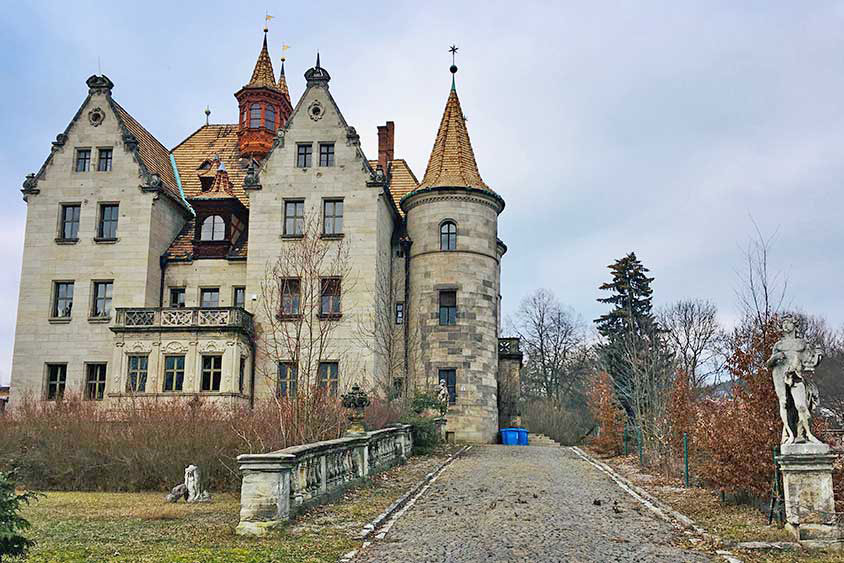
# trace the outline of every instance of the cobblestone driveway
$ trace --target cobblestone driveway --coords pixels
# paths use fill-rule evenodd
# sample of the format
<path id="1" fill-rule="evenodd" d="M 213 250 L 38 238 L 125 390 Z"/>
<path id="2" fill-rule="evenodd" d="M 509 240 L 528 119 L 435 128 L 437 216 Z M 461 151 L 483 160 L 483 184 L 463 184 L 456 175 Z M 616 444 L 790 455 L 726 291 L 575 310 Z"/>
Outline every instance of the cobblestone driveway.
<path id="1" fill-rule="evenodd" d="M 705 555 L 681 550 L 671 545 L 671 536 L 677 532 L 670 525 L 653 517 L 649 511 L 623 492 L 609 478 L 565 448 L 484 446 L 475 446 L 445 470 L 431 487 L 395 524 L 385 538 L 366 548 L 355 561 L 377 563 L 444 563 L 517 561 L 522 562 L 694 562 L 711 561 Z"/>

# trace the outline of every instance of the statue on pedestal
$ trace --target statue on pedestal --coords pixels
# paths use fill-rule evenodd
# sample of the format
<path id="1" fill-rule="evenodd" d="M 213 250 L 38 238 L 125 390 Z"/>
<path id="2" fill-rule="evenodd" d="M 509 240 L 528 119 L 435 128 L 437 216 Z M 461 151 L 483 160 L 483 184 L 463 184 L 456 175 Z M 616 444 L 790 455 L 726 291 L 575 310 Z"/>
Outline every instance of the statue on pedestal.
<path id="1" fill-rule="evenodd" d="M 781 442 L 783 446 L 806 443 L 824 445 L 811 432 L 811 413 L 818 401 L 817 386 L 807 378 L 807 374 L 812 373 L 823 358 L 819 348 L 810 347 L 806 340 L 798 335 L 798 325 L 795 317 L 787 316 L 782 321 L 783 337 L 775 343 L 771 357 L 766 364 L 771 371 L 773 381 L 779 404 L 780 415 L 783 423 L 783 429 Z"/>
<path id="2" fill-rule="evenodd" d="M 447 411 L 450 397 L 446 382 L 444 379 L 440 379 L 438 392 L 437 397 L 442 406 L 441 407 L 441 413 L 444 415 Z"/>

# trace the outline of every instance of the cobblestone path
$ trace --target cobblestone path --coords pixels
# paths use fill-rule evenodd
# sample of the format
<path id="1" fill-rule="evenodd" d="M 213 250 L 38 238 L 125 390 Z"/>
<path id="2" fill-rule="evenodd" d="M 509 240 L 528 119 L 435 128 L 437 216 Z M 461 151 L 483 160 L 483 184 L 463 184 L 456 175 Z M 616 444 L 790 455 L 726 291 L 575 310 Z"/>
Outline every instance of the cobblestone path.
<path id="1" fill-rule="evenodd" d="M 706 555 L 672 547 L 672 537 L 677 533 L 672 526 L 658 519 L 598 470 L 565 448 L 533 447 L 475 446 L 445 470 L 426 493 L 398 520 L 386 536 L 361 552 L 355 561 L 375 563 L 550 562 L 695 562 L 712 561 Z"/>

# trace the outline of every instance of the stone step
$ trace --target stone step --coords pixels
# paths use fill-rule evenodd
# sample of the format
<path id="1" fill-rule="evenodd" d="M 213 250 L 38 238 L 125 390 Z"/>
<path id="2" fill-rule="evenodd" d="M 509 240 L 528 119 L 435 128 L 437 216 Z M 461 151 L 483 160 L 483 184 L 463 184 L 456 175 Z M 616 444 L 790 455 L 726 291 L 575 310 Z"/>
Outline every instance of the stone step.
<path id="1" fill-rule="evenodd" d="M 559 447 L 558 443 L 552 439 L 544 435 L 540 434 L 529 434 L 529 445 L 537 446 L 550 447 Z"/>

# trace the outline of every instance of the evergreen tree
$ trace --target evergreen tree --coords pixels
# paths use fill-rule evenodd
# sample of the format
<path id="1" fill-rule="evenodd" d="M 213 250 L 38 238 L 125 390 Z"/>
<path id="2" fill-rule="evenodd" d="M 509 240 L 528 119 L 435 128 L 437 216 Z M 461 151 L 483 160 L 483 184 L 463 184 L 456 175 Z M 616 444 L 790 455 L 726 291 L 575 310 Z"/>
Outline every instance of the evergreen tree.
<path id="1" fill-rule="evenodd" d="M 41 495 L 33 492 L 26 492 L 22 494 L 17 494 L 15 488 L 15 481 L 13 475 L 0 472 L 0 562 L 5 555 L 15 557 L 25 556 L 30 547 L 34 545 L 33 541 L 20 534 L 30 526 L 29 522 L 19 515 L 23 504 L 28 504 Z"/>

